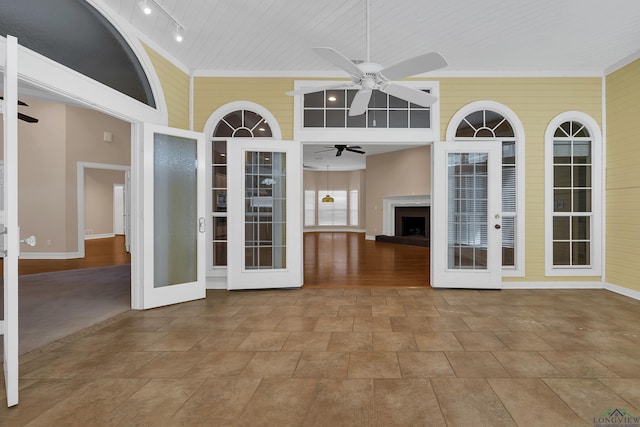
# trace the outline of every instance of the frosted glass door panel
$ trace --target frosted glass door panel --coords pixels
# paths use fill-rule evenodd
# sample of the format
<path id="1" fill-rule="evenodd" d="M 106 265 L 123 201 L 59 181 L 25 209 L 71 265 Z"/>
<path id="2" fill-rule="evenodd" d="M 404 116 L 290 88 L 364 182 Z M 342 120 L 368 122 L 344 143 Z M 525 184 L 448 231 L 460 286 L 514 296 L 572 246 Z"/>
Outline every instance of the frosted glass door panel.
<path id="1" fill-rule="evenodd" d="M 198 231 L 196 158 L 197 154 L 197 140 L 156 133 L 154 133 L 154 232 L 155 236 L 154 255 L 154 287 L 164 287 L 189 282 L 195 282 L 197 278 L 197 235 Z"/>
<path id="2" fill-rule="evenodd" d="M 244 268 L 248 270 L 266 270 L 286 268 L 286 153 L 280 152 L 245 151 L 245 228 L 244 251 Z"/>

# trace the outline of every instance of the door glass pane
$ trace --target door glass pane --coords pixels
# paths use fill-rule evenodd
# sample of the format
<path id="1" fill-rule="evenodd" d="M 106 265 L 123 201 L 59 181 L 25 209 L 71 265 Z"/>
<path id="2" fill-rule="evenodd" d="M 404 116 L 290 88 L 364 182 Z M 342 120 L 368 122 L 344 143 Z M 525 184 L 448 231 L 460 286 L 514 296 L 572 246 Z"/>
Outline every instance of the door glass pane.
<path id="1" fill-rule="evenodd" d="M 286 153 L 272 152 L 256 152 L 246 151 L 245 156 L 245 235 L 244 243 L 245 253 L 244 265 L 245 269 L 261 270 L 286 268 Z"/>
<path id="2" fill-rule="evenodd" d="M 488 153 L 449 153 L 447 174 L 448 178 L 448 192 L 447 196 L 448 210 L 448 240 L 447 265 L 449 269 L 464 269 L 485 270 L 487 266 L 487 226 L 488 222 L 487 177 L 487 171 Z"/>
<path id="3" fill-rule="evenodd" d="M 154 138 L 154 233 L 155 237 L 154 250 L 154 288 L 197 281 L 197 209 L 196 140 L 155 133 Z"/>

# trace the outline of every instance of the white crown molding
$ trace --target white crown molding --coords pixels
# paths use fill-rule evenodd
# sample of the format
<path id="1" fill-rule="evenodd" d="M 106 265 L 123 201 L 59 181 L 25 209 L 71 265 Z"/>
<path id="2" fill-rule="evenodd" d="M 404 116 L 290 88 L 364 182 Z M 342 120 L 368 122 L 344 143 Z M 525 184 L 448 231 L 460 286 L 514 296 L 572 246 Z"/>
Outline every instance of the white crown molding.
<path id="1" fill-rule="evenodd" d="M 604 74 L 606 76 L 622 68 L 640 58 L 640 50 L 639 50 L 621 59 L 605 69 Z"/>
<path id="2" fill-rule="evenodd" d="M 602 77 L 602 70 L 584 70 L 580 71 L 572 70 L 463 70 L 444 70 L 436 72 L 420 74 L 410 78 L 415 79 L 454 78 L 530 78 L 557 77 L 568 78 L 597 77 Z M 213 77 L 222 78 L 226 77 L 263 78 L 310 78 L 314 79 L 337 78 L 348 79 L 347 73 L 340 71 L 314 70 L 273 70 L 269 71 L 243 70 L 220 70 L 202 69 L 200 70 L 194 70 L 192 74 L 195 77 Z"/>

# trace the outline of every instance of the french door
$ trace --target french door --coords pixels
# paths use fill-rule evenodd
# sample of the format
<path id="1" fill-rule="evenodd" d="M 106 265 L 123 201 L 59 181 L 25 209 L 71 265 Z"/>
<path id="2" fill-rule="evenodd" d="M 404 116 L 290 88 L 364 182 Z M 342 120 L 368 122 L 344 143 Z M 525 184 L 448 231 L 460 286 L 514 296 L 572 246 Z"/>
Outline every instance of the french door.
<path id="1" fill-rule="evenodd" d="M 229 140 L 227 144 L 228 186 L 228 289 L 289 288 L 303 286 L 302 244 L 302 169 L 301 146 L 299 142 L 240 138 Z"/>
<path id="2" fill-rule="evenodd" d="M 137 308 L 150 308 L 203 298 L 206 296 L 205 271 L 205 235 L 206 197 L 205 181 L 206 169 L 204 134 L 145 123 L 143 129 L 143 271 L 143 283 L 142 302 Z"/>
<path id="3" fill-rule="evenodd" d="M 501 143 L 497 141 L 475 142 L 437 142 L 432 145 L 432 200 L 431 287 L 493 289 L 502 288 L 501 267 L 501 149 Z"/>
<path id="4" fill-rule="evenodd" d="M 4 101 L 1 101 L 4 125 L 3 164 L 2 178 L 3 196 L 0 208 L 0 230 L 2 242 L 2 248 L 4 283 L 4 317 L 0 324 L 0 331 L 3 336 L 3 362 L 7 407 L 18 405 L 18 354 L 18 259 L 19 255 L 18 198 L 18 143 L 17 108 L 18 104 L 17 91 L 17 41 L 15 37 L 8 36 L 6 40 L 6 51 L 4 57 Z"/>

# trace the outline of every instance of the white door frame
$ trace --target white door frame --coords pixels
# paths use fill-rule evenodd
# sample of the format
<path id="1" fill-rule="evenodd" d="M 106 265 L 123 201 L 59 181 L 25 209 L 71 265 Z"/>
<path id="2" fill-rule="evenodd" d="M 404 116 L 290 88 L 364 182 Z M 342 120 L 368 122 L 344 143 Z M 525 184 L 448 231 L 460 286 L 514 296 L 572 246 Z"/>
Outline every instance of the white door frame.
<path id="1" fill-rule="evenodd" d="M 113 183 L 113 231 L 114 235 L 126 235 L 127 230 L 125 224 L 126 223 L 125 218 L 126 214 L 125 205 L 126 207 L 125 198 L 126 195 L 125 190 L 125 184 Z"/>
<path id="2" fill-rule="evenodd" d="M 498 289 L 502 287 L 502 262 L 501 251 L 502 245 L 501 214 L 502 210 L 501 201 L 501 178 L 502 146 L 500 141 L 482 141 L 464 142 L 455 141 L 451 142 L 435 142 L 432 147 L 432 197 L 431 220 L 431 287 L 489 289 Z M 487 242 L 486 269 L 465 269 L 457 268 L 451 270 L 448 266 L 448 247 L 449 201 L 448 158 L 449 153 L 488 153 L 487 170 L 487 225 Z"/>
<path id="3" fill-rule="evenodd" d="M 17 124 L 18 104 L 18 42 L 16 38 L 9 36 L 6 45 L 6 49 L 1 49 L 4 54 L 4 101 L 1 101 L 3 115 L 4 129 L 3 158 L 4 162 L 3 173 L 3 203 L 0 221 L 4 229 L 0 238 L 4 239 L 3 251 L 4 299 L 4 317 L 0 324 L 0 331 L 3 336 L 3 345 L 4 357 L 3 361 L 7 406 L 11 407 L 17 405 L 19 401 L 19 378 L 18 279 L 18 260 L 20 248 L 20 232 L 18 224 L 18 128 Z"/>
<path id="4" fill-rule="evenodd" d="M 122 165 L 86 162 L 77 162 L 77 203 L 78 241 L 77 258 L 85 258 L 84 230 L 85 224 L 85 169 L 95 169 L 106 170 L 121 171 L 125 174 L 131 170 L 131 166 Z"/>

